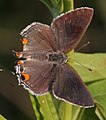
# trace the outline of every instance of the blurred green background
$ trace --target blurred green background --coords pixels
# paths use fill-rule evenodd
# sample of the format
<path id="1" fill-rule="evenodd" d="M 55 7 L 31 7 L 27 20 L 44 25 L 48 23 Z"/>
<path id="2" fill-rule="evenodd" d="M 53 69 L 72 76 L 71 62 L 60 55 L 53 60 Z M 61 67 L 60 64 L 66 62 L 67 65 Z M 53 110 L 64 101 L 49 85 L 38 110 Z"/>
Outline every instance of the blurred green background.
<path id="1" fill-rule="evenodd" d="M 29 120 L 34 120 L 36 119 L 34 115 L 34 114 L 27 91 L 25 91 L 22 87 L 17 85 L 17 78 L 9 71 L 14 71 L 14 66 L 16 58 L 12 55 L 12 50 L 18 51 L 22 51 L 22 47 L 21 40 L 20 42 L 21 37 L 19 34 L 22 30 L 24 28 L 29 24 L 35 21 L 43 23 L 50 25 L 52 21 L 53 18 L 52 18 L 51 14 L 45 5 L 40 2 L 40 0 L 0 0 L 0 68 L 4 68 L 6 70 L 2 72 L 0 72 L 0 112 L 3 116 L 9 120 L 24 120 L 22 119 Z M 106 0 L 75 0 L 75 8 L 83 6 L 86 7 L 90 7 L 94 8 L 95 11 L 93 19 L 91 24 L 89 28 L 83 38 L 81 42 L 78 46 L 77 48 L 85 44 L 86 44 L 89 40 L 90 44 L 84 48 L 80 50 L 80 52 L 91 53 L 100 52 L 98 53 L 105 52 L 106 52 Z"/>

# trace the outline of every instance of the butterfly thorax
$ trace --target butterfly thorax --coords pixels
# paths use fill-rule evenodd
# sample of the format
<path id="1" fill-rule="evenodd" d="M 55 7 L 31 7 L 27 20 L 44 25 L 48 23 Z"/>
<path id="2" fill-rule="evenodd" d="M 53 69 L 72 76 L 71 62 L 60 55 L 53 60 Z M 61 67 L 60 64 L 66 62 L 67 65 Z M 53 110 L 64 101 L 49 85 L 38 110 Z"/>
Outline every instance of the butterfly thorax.
<path id="1" fill-rule="evenodd" d="M 67 57 L 64 53 L 60 52 L 51 52 L 45 53 L 39 52 L 41 53 L 34 53 L 34 54 L 30 56 L 30 59 L 34 60 L 38 62 L 41 62 L 46 63 L 44 62 L 49 63 L 47 62 L 51 63 L 56 64 L 62 63 L 66 63 L 67 59 Z M 27 58 L 28 58 L 28 57 L 27 56 Z"/>
<path id="2" fill-rule="evenodd" d="M 67 60 L 67 56 L 63 53 L 57 52 L 53 52 L 55 53 L 50 53 L 48 58 L 49 62 L 58 63 L 56 64 L 61 63 L 65 63 Z"/>

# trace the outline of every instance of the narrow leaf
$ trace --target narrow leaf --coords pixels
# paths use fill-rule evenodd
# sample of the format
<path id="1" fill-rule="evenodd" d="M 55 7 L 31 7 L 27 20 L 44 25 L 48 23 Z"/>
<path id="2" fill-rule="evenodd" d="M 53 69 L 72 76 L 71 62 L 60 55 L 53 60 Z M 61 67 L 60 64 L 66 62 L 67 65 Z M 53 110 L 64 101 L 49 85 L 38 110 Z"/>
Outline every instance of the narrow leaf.
<path id="1" fill-rule="evenodd" d="M 72 118 L 72 105 L 68 103 L 64 102 L 61 102 L 59 108 L 59 115 L 61 120 L 71 120 Z"/>
<path id="2" fill-rule="evenodd" d="M 0 115 L 0 120 L 6 120 L 1 114 Z"/>
<path id="3" fill-rule="evenodd" d="M 34 112 L 36 116 L 37 120 L 40 120 L 40 116 L 41 117 L 37 107 L 37 104 L 34 98 L 34 96 L 29 93 L 30 98 L 33 108 Z"/>
<path id="4" fill-rule="evenodd" d="M 37 98 L 40 104 L 40 110 L 45 120 L 59 120 L 58 115 L 56 110 L 51 96 L 49 92 L 48 94 L 42 96 L 38 96 Z"/>
<path id="5" fill-rule="evenodd" d="M 106 118 L 102 113 L 101 109 L 98 108 L 100 107 L 97 107 L 95 113 L 96 111 L 96 113 L 100 120 L 105 120 Z"/>
<path id="6" fill-rule="evenodd" d="M 81 116 L 82 115 L 82 111 L 80 107 L 77 106 L 73 106 L 73 111 L 72 111 L 73 116 L 72 116 L 72 120 L 77 120 L 79 118 L 79 116 Z M 81 114 L 81 115 L 80 114 Z"/>

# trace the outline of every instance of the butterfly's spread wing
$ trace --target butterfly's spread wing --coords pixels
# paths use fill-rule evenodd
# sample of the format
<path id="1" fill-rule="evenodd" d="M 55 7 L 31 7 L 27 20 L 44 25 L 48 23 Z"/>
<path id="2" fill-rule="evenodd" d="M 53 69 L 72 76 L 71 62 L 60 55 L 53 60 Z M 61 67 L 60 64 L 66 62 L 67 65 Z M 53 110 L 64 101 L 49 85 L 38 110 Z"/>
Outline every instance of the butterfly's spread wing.
<path id="1" fill-rule="evenodd" d="M 77 73 L 70 65 L 66 64 L 64 65 L 62 65 L 57 68 L 57 73 L 56 80 L 53 87 L 53 92 L 56 97 L 65 101 L 70 102 L 74 104 L 86 107 L 92 107 L 94 104 L 93 100 L 91 96 L 91 95 L 87 89 L 87 88 L 83 82 L 82 81 L 80 77 Z"/>
<path id="2" fill-rule="evenodd" d="M 53 75 L 52 77 L 52 73 L 54 70 L 54 66 L 51 64 L 43 64 L 43 63 L 41 64 L 36 62 L 32 60 L 25 60 L 21 66 L 21 68 L 22 69 L 16 68 L 20 70 L 17 70 L 18 74 L 17 73 L 19 84 L 24 86 L 24 87 L 32 92 L 32 94 L 39 95 L 41 95 L 47 93 L 49 91 L 51 91 L 51 83 L 52 79 Z M 17 68 L 19 65 L 18 63 Z"/>
<path id="3" fill-rule="evenodd" d="M 50 27 L 47 25 L 36 22 L 32 23 L 31 25 L 29 25 L 20 33 L 24 39 L 22 41 L 24 45 L 23 48 L 23 53 L 27 55 L 28 54 L 32 54 L 33 51 L 40 52 L 50 52 L 55 50 L 55 45 L 54 40 L 55 42 L 54 36 Z M 26 42 L 27 40 L 27 44 Z"/>
<path id="4" fill-rule="evenodd" d="M 51 25 L 51 27 L 55 36 L 57 44 L 59 50 L 64 52 L 66 53 L 70 51 L 76 47 L 80 41 L 88 26 L 89 25 L 93 15 L 93 9 L 85 7 L 86 8 L 79 8 L 64 14 L 63 14 L 55 19 L 53 21 Z"/>

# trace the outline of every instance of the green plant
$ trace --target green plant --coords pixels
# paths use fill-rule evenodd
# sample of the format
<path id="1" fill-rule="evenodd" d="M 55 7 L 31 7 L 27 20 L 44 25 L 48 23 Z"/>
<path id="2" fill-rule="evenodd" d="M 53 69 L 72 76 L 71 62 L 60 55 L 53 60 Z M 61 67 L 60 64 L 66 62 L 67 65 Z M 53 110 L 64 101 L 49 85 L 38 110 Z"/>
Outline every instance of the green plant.
<path id="1" fill-rule="evenodd" d="M 0 115 L 0 120 L 6 120 L 1 114 Z"/>
<path id="2" fill-rule="evenodd" d="M 106 118 L 106 76 L 106 54 L 98 53 L 94 54 L 90 54 L 74 53 L 72 56 L 72 58 L 76 60 L 80 63 L 87 67 L 92 69 L 92 72 L 84 68 L 75 62 L 73 62 L 69 61 L 69 64 L 73 66 L 78 72 L 88 87 L 88 88 L 92 94 L 95 102 L 95 106 L 96 107 L 87 109 L 72 105 L 65 102 L 60 101 L 55 99 L 50 93 L 46 95 L 35 97 L 30 94 L 30 98 L 32 102 L 33 107 L 37 120 L 43 120 L 41 119 L 48 120 L 100 120 L 105 120 Z M 73 0 L 41 0 L 48 8 L 53 16 L 55 19 L 55 17 L 63 12 L 74 9 L 74 4 Z M 68 55 L 71 55 L 71 53 L 68 53 Z"/>

